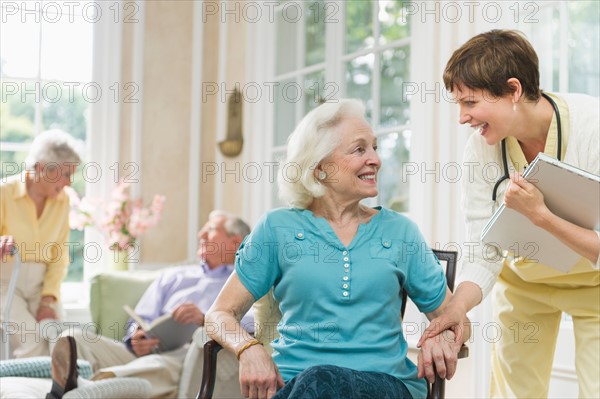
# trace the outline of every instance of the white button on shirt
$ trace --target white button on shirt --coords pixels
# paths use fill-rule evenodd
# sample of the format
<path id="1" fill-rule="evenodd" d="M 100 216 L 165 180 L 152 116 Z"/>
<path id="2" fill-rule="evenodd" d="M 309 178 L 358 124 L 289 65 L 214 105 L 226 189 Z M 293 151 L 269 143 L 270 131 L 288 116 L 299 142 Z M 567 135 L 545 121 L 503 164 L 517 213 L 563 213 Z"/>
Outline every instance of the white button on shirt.
<path id="1" fill-rule="evenodd" d="M 348 253 L 349 255 L 349 251 L 343 249 L 342 253 L 344 257 L 343 256 L 344 265 L 343 263 L 344 269 L 344 273 L 350 273 L 349 272 L 349 266 L 350 268 Z M 348 287 L 349 289 L 349 284 L 343 282 L 342 287 L 344 290 L 342 293 L 343 297 L 348 298 L 349 296 Z M 349 281 L 349 278 L 347 274 L 345 274 L 342 278 L 343 281 Z"/>

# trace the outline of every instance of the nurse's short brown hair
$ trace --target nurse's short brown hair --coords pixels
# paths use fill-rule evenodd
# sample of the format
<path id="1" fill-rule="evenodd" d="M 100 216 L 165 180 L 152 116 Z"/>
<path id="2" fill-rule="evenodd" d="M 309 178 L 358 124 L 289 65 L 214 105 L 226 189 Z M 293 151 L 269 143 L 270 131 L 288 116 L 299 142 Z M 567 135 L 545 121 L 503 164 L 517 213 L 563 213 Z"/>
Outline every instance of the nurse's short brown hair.
<path id="1" fill-rule="evenodd" d="M 538 101 L 541 95 L 541 91 L 539 87 L 539 63 L 537 54 L 530 43 L 521 32 L 513 30 L 492 30 L 473 37 L 453 53 L 447 64 L 443 74 L 443 78 L 446 89 L 452 92 L 457 85 L 463 85 L 468 88 L 486 90 L 495 97 L 500 97 L 514 92 L 514 88 L 507 83 L 508 79 L 515 78 L 520 81 L 525 98 L 532 101 Z"/>

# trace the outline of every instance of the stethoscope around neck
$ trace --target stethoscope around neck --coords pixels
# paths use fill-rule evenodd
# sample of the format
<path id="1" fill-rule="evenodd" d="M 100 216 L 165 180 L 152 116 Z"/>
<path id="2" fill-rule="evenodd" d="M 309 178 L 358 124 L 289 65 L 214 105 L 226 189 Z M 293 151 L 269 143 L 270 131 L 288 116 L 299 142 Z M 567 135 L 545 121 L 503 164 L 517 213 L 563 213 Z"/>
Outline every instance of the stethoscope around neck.
<path id="1" fill-rule="evenodd" d="M 492 196 L 492 200 L 495 204 L 497 196 L 497 191 L 501 183 L 505 180 L 510 178 L 508 166 L 506 146 L 506 139 L 503 139 L 501 143 L 502 157 L 504 175 L 500 177 L 498 181 L 494 185 Z M 548 100 L 551 104 L 554 110 L 557 122 L 557 139 L 558 143 L 557 148 L 557 158 L 560 162 L 561 158 L 562 136 L 560 115 L 559 112 L 558 107 L 554 100 L 547 94 L 542 92 L 542 96 Z"/>

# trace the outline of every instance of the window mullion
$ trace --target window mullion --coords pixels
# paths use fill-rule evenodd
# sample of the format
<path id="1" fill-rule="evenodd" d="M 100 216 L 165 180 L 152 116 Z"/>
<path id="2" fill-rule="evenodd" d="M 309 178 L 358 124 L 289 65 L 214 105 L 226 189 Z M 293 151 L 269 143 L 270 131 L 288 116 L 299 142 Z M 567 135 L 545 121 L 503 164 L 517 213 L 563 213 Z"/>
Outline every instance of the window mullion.
<path id="1" fill-rule="evenodd" d="M 373 105 L 372 110 L 372 119 L 371 123 L 374 131 L 379 130 L 380 120 L 380 81 L 381 57 L 382 53 L 379 49 L 380 41 L 379 8 L 379 1 L 372 2 L 374 8 L 373 11 L 373 32 L 375 40 L 374 49 L 374 59 L 372 75 L 372 85 L 371 89 Z"/>
<path id="2" fill-rule="evenodd" d="M 315 64 L 292 70 L 273 77 L 274 80 L 279 81 L 284 81 L 295 77 L 298 75 L 307 75 L 318 71 L 327 67 L 324 63 Z"/>
<path id="3" fill-rule="evenodd" d="M 566 93 L 569 91 L 569 47 L 568 43 L 569 39 L 569 25 L 568 6 L 567 2 L 560 2 L 558 9 L 559 13 L 560 33 L 559 38 L 560 42 L 559 44 L 560 48 L 559 67 L 559 92 Z"/>
<path id="4" fill-rule="evenodd" d="M 0 141 L 0 145 L 2 149 L 2 152 L 28 152 L 31 146 L 31 144 L 30 143 L 26 143 L 6 142 Z"/>
<path id="5" fill-rule="evenodd" d="M 306 64 L 305 60 L 306 42 L 306 10 L 302 9 L 303 15 L 300 21 L 301 23 L 296 24 L 297 28 L 296 46 L 296 57 L 297 63 L 294 69 L 297 71 L 303 68 Z M 294 125 L 297 124 L 305 112 L 304 105 L 304 97 L 306 94 L 304 88 L 304 78 L 303 74 L 298 74 L 296 77 L 296 82 L 298 86 L 302 90 L 300 100 L 295 102 L 296 122 Z"/>
<path id="6" fill-rule="evenodd" d="M 34 137 L 41 133 L 43 127 L 42 124 L 42 108 L 43 100 L 41 94 L 42 93 L 41 86 L 42 49 L 43 41 L 43 37 L 42 32 L 44 24 L 43 23 L 43 17 L 40 20 L 40 27 L 38 31 L 38 54 L 37 73 L 36 80 L 34 85 L 39 85 L 40 90 L 38 91 L 39 97 L 38 99 L 36 95 L 35 105 L 34 126 Z"/>
<path id="7" fill-rule="evenodd" d="M 400 48 L 407 45 L 411 43 L 410 37 L 387 43 L 378 45 L 375 50 L 381 52 L 385 51 L 389 49 L 395 49 Z M 373 53 L 374 49 L 370 47 L 358 50 L 352 53 L 342 55 L 343 61 L 350 60 L 355 58 Z"/>
<path id="8" fill-rule="evenodd" d="M 345 2 L 336 0 L 328 2 L 336 5 L 335 9 L 340 11 L 336 17 L 337 23 L 325 23 L 326 35 L 325 55 L 326 59 L 325 64 L 325 79 L 326 83 L 333 83 L 338 90 L 335 94 L 335 98 L 337 99 L 346 97 L 345 79 L 343 65 L 341 60 L 343 55 L 344 47 L 341 43 L 344 43 L 344 30 L 346 25 L 345 16 Z M 324 93 L 328 98 L 331 93 L 326 92 Z"/>

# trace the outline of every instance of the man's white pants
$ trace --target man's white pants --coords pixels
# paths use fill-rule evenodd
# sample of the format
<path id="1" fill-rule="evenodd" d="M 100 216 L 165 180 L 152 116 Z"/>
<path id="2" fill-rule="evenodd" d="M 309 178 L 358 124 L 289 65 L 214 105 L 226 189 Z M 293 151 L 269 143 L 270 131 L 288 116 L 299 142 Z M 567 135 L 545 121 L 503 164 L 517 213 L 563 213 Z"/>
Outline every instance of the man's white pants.
<path id="1" fill-rule="evenodd" d="M 122 342 L 102 336 L 85 334 L 81 330 L 76 330 L 70 334 L 66 332 L 62 335 L 71 335 L 76 339 L 78 358 L 86 360 L 90 363 L 94 372 L 93 380 L 103 379 L 109 377 L 137 377 L 147 379 L 152 385 L 152 397 L 176 397 L 182 365 L 187 351 L 188 345 L 173 351 L 161 354 L 153 354 L 137 357 L 127 349 L 126 345 Z"/>

